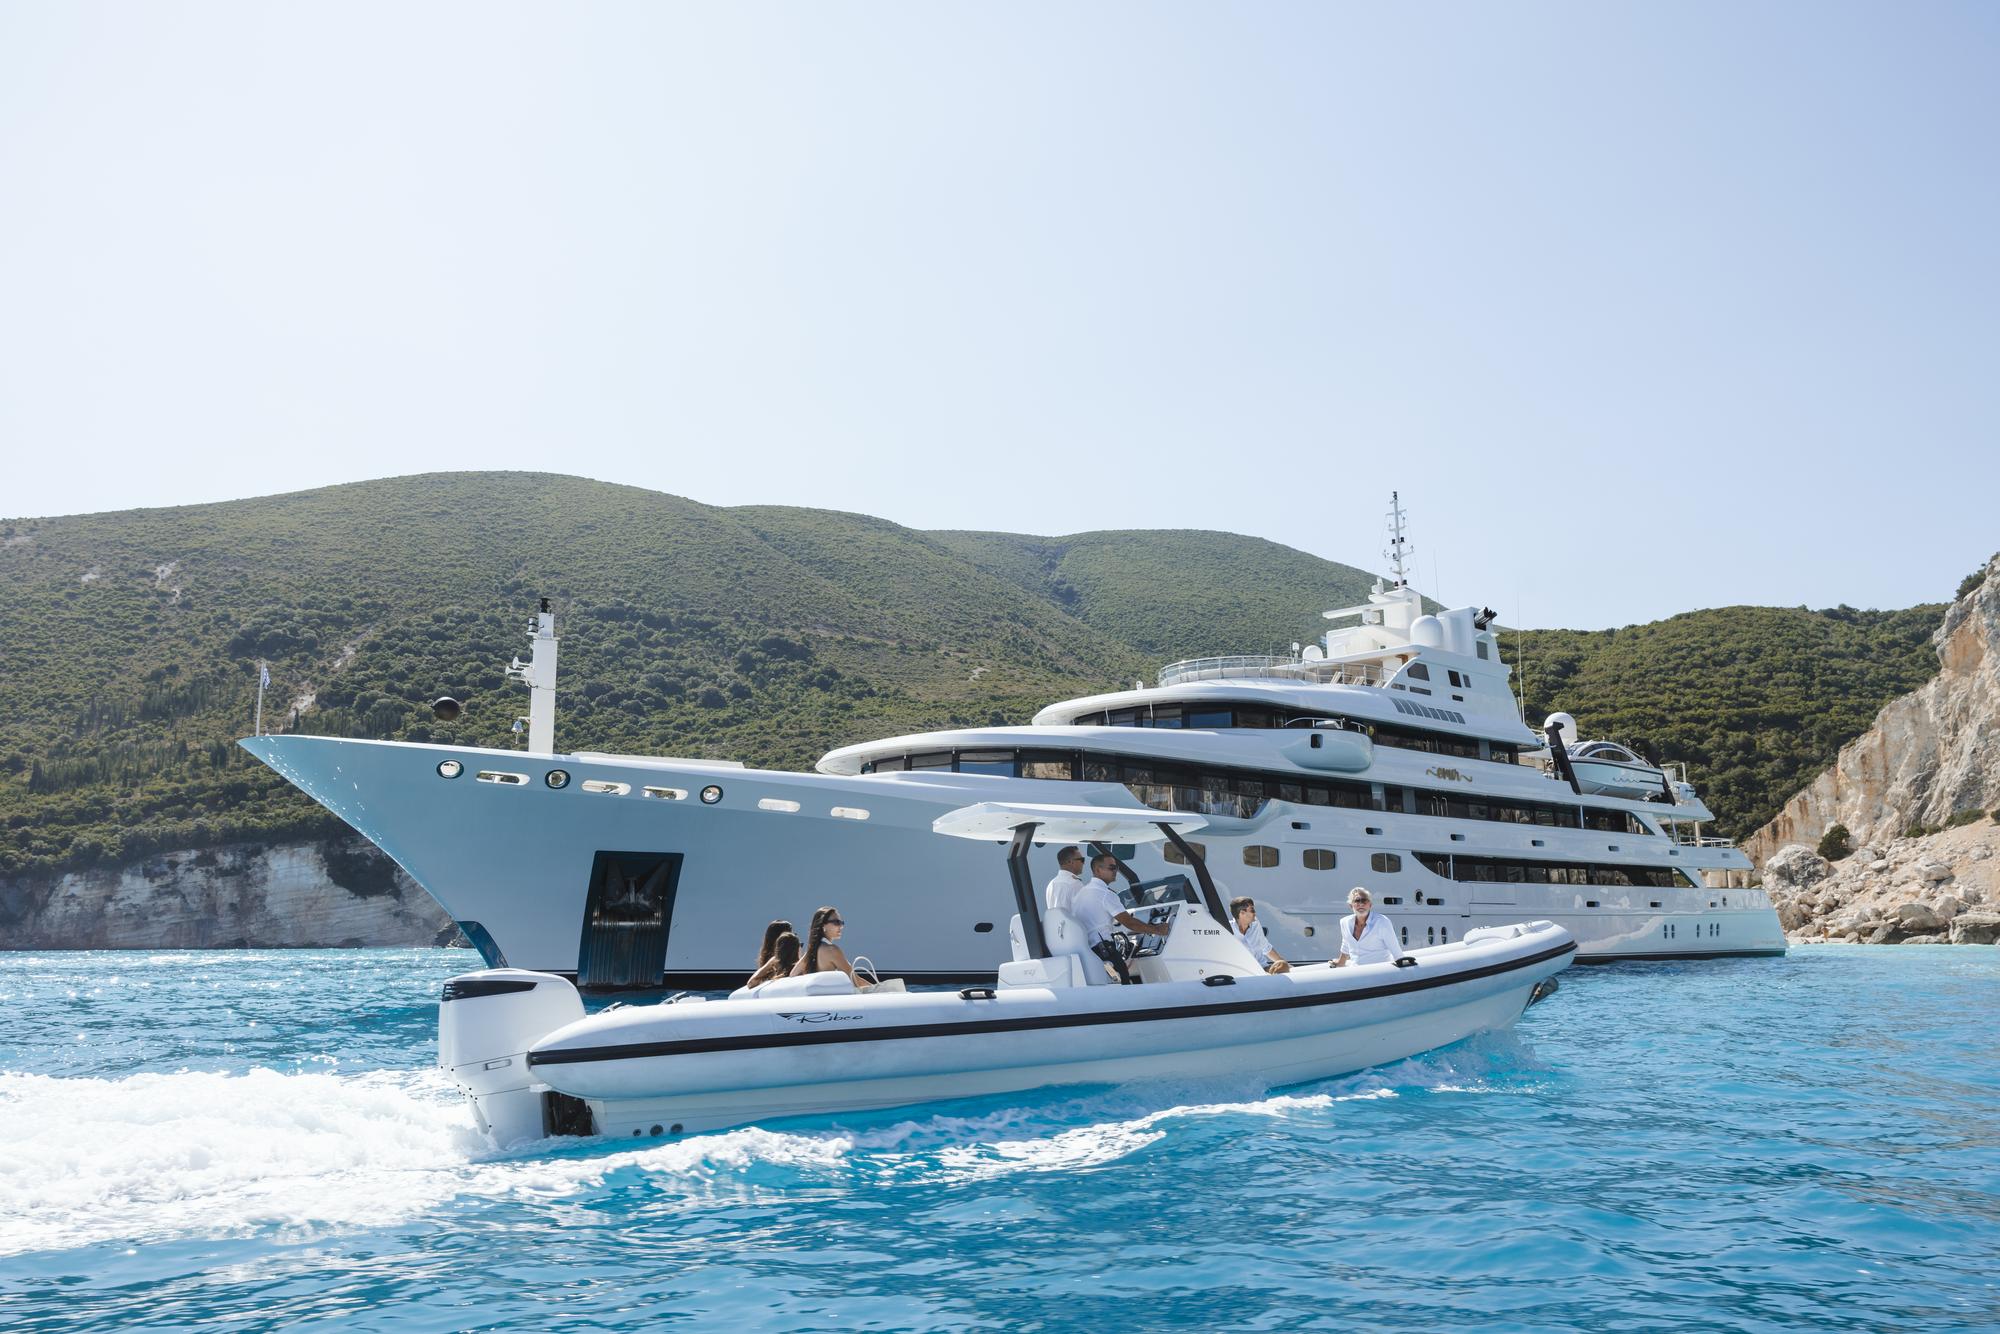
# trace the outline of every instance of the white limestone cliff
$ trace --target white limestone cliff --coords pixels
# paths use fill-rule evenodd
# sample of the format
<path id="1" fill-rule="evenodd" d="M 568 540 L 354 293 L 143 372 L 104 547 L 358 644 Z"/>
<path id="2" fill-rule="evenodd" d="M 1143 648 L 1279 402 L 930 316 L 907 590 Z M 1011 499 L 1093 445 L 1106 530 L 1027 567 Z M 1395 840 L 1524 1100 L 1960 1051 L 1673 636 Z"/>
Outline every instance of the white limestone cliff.
<path id="1" fill-rule="evenodd" d="M 270 845 L 237 845 L 162 854 L 114 867 L 0 879 L 0 946 L 16 949 L 417 946 L 450 943 L 458 933 L 443 910 L 387 857 L 357 835 L 319 841 Z"/>
<path id="2" fill-rule="evenodd" d="M 2000 555 L 1987 564 L 1984 582 L 1955 601 L 1933 639 L 1941 671 L 1929 684 L 1886 705 L 1869 731 L 1843 748 L 1835 762 L 1745 843 L 1788 933 L 1799 939 L 1841 939 L 1874 943 L 1996 943 L 2000 938 L 2000 783 Z M 1814 849 L 1835 824 L 1846 827 L 1851 854 L 1829 860 Z"/>
<path id="3" fill-rule="evenodd" d="M 1833 766 L 1788 801 L 1777 816 L 1743 843 L 1744 849 L 1760 867 L 1787 844 L 1814 845 L 1835 823 L 1847 827 L 1852 845 L 1882 844 L 1916 828 L 1942 828 L 1956 815 L 2000 807 L 2000 555 L 1989 562 L 1982 585 L 1953 602 L 1933 640 L 1940 662 L 1940 675 L 1921 688 L 1886 705 L 1869 731 L 1842 748 Z"/>

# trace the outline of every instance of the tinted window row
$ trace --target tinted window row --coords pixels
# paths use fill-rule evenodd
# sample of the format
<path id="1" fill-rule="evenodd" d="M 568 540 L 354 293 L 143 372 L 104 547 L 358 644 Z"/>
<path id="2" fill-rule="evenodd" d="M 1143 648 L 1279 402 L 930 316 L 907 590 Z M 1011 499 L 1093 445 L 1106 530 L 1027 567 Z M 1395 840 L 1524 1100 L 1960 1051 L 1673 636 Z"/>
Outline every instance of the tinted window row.
<path id="1" fill-rule="evenodd" d="M 1269 729 L 1330 724 L 1371 735 L 1377 744 L 1473 759 L 1489 758 L 1502 763 L 1517 763 L 1518 747 L 1504 742 L 1483 742 L 1479 738 L 1367 722 L 1338 715 L 1246 704 L 1164 704 L 1155 706 L 1138 706 L 1081 715 L 1072 721 L 1076 726 L 1122 726 L 1214 730 L 1231 729 Z"/>
<path id="2" fill-rule="evenodd" d="M 1482 857 L 1447 856 L 1442 854 L 1417 853 L 1418 860 L 1440 877 L 1461 882 L 1667 888 L 1683 885 L 1693 887 L 1692 879 L 1673 868 L 1533 861 Z"/>
<path id="3" fill-rule="evenodd" d="M 1646 836 L 1652 833 L 1636 815 L 1620 810 L 1493 797 L 1339 780 L 1274 777 L 1251 771 L 1214 770 L 1086 752 L 1035 749 L 1011 750 L 964 749 L 886 757 L 863 765 L 863 773 L 931 770 L 1123 784 L 1144 804 L 1160 809 L 1249 819 L 1258 815 L 1266 801 L 1565 828 L 1581 828 Z"/>

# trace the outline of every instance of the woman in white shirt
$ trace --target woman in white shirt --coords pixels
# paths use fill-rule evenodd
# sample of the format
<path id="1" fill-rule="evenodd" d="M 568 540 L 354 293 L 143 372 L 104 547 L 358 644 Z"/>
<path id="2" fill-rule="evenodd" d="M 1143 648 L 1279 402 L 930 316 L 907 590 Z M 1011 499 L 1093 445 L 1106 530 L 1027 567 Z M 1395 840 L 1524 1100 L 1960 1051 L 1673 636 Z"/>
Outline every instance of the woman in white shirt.
<path id="1" fill-rule="evenodd" d="M 1365 887 L 1357 886 L 1350 892 L 1348 902 L 1353 911 L 1340 925 L 1340 953 L 1333 966 L 1387 962 L 1403 957 L 1404 953 L 1394 927 L 1385 916 L 1372 912 L 1372 896 Z"/>

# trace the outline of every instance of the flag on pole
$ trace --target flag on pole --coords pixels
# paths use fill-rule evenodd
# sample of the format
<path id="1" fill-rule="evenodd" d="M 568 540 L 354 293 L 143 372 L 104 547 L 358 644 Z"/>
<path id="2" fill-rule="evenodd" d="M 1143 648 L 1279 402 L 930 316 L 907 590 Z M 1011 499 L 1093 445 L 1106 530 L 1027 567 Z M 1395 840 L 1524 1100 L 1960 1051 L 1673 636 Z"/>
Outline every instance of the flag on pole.
<path id="1" fill-rule="evenodd" d="M 271 683 L 271 677 L 266 663 L 260 663 L 260 675 L 259 682 L 260 688 L 267 688 Z"/>
<path id="2" fill-rule="evenodd" d="M 265 690 L 269 685 L 271 680 L 267 662 L 260 660 L 260 672 L 256 698 L 256 709 L 254 725 L 254 733 L 259 736 L 263 735 L 261 721 Z"/>

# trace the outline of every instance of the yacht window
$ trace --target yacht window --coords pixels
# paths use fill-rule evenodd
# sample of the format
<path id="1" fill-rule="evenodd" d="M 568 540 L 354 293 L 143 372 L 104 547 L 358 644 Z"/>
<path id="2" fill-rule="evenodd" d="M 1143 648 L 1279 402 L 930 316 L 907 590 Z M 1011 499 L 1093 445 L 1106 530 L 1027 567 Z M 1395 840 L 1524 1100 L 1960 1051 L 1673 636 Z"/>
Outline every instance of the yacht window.
<path id="1" fill-rule="evenodd" d="M 1163 859 L 1171 864 L 1187 865 L 1189 861 L 1178 845 L 1168 842 L 1162 848 Z M 1188 845 L 1198 857 L 1206 860 L 1207 851 L 1205 843 L 1188 840 Z"/>
<path id="2" fill-rule="evenodd" d="M 1078 716 L 1071 720 L 1070 726 L 1101 726 L 1106 724 L 1106 714 L 1100 711 Z"/>
<path id="3" fill-rule="evenodd" d="M 1125 708 L 1107 712 L 1105 716 L 1106 725 L 1128 727 L 1145 725 L 1143 721 L 1145 710 L 1138 708 Z"/>
<path id="4" fill-rule="evenodd" d="M 1012 776 L 1015 772 L 1015 761 L 1013 751 L 978 751 L 968 750 L 959 752 L 957 769 L 962 773 L 985 774 Z"/>
<path id="5" fill-rule="evenodd" d="M 1373 853 L 1370 858 L 1371 870 L 1376 873 L 1387 874 L 1400 872 L 1402 864 L 1400 855 L 1392 853 Z"/>
<path id="6" fill-rule="evenodd" d="M 952 766 L 952 756 L 950 752 L 935 752 L 911 755 L 907 766 L 912 770 L 950 770 Z"/>
<path id="7" fill-rule="evenodd" d="M 1475 642 L 1475 650 L 1477 658 L 1481 660 L 1490 660 L 1488 643 L 1483 637 Z"/>
<path id="8" fill-rule="evenodd" d="M 1242 852 L 1243 863 L 1247 866 L 1261 868 L 1272 868 L 1279 865 L 1279 849 L 1265 845 L 1247 845 Z"/>
<path id="9" fill-rule="evenodd" d="M 1068 781 L 1076 778 L 1076 763 L 1073 756 L 1059 752 L 1021 751 L 1019 762 L 1020 777 Z"/>
<path id="10" fill-rule="evenodd" d="M 1419 662 L 1413 662 L 1408 665 L 1404 673 L 1409 679 L 1427 681 L 1431 680 L 1427 665 Z"/>
<path id="11" fill-rule="evenodd" d="M 1185 712 L 1185 724 L 1188 728 L 1209 729 L 1225 729 L 1235 725 L 1232 711 L 1228 709 L 1191 709 Z"/>
<path id="12" fill-rule="evenodd" d="M 1451 878 L 1451 859 L 1446 855 L 1420 852 L 1413 854 L 1419 863 L 1439 877 L 1447 879 Z"/>
<path id="13" fill-rule="evenodd" d="M 1324 871 L 1336 869 L 1337 858 L 1334 850 L 1322 848 L 1306 848 L 1302 854 L 1304 866 L 1309 870 Z"/>
<path id="14" fill-rule="evenodd" d="M 863 772 L 892 772 L 903 771 L 906 767 L 906 757 L 900 756 L 880 758 L 868 765 L 864 765 Z"/>
<path id="15" fill-rule="evenodd" d="M 1276 793 L 1277 799 L 1295 804 L 1303 804 L 1305 800 L 1305 789 L 1303 784 L 1292 782 L 1285 782 L 1281 781 L 1276 784 Z"/>
<path id="16" fill-rule="evenodd" d="M 1276 718 L 1268 709 L 1248 709 L 1239 707 L 1235 710 L 1234 727 L 1241 728 L 1268 729 L 1279 725 Z"/>
<path id="17" fill-rule="evenodd" d="M 1448 669 L 1447 674 L 1449 684 L 1454 687 L 1458 687 L 1462 688 L 1463 682 L 1459 672 L 1454 669 Z"/>
<path id="18" fill-rule="evenodd" d="M 1179 705 L 1156 706 L 1149 711 L 1150 716 L 1142 716 L 1138 725 L 1165 728 L 1180 728 L 1182 724 L 1182 711 Z"/>

